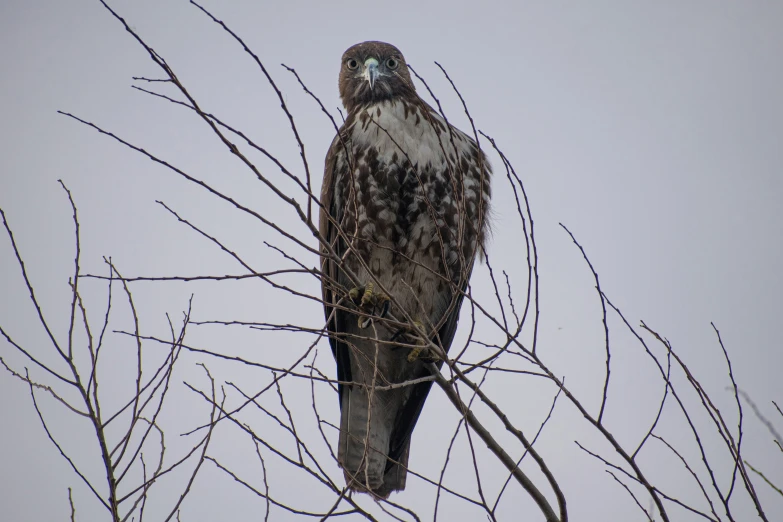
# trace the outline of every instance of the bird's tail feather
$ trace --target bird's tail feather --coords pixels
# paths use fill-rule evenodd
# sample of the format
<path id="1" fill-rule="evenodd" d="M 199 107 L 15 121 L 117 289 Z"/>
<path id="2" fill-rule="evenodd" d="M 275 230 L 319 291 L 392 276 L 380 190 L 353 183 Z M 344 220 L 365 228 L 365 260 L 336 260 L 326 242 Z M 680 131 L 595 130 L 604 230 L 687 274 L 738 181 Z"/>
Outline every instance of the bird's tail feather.
<path id="1" fill-rule="evenodd" d="M 385 472 L 383 485 L 373 492 L 378 496 L 382 498 L 388 498 L 391 492 L 396 491 L 404 490 L 406 485 L 408 460 L 410 445 L 408 440 L 402 453 L 396 462 L 387 461 L 387 469 Z"/>
<path id="2" fill-rule="evenodd" d="M 393 464 L 387 472 L 387 457 L 393 425 L 393 417 L 389 413 L 389 408 L 384 408 L 384 403 L 390 399 L 387 392 L 376 391 L 370 395 L 365 387 L 355 386 L 344 391 L 341 412 L 341 425 L 339 441 L 338 460 L 344 471 L 346 482 L 351 488 L 364 491 L 368 490 L 385 499 L 391 491 L 405 488 L 406 469 L 398 464 Z M 402 457 L 407 465 L 407 450 Z"/>

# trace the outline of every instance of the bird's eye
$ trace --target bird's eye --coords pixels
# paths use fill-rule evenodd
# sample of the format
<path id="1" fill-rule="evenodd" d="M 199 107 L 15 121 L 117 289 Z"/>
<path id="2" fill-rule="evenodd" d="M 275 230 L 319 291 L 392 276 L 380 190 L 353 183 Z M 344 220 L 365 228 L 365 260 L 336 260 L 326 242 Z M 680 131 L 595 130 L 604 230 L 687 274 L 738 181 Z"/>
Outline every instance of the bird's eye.
<path id="1" fill-rule="evenodd" d="M 357 60 L 355 59 L 349 59 L 346 63 L 348 68 L 351 70 L 355 70 L 358 66 L 359 64 Z"/>
<path id="2" fill-rule="evenodd" d="M 386 61 L 386 65 L 389 69 L 393 69 L 392 70 L 397 68 L 399 64 L 398 60 L 394 58 L 390 58 Z"/>

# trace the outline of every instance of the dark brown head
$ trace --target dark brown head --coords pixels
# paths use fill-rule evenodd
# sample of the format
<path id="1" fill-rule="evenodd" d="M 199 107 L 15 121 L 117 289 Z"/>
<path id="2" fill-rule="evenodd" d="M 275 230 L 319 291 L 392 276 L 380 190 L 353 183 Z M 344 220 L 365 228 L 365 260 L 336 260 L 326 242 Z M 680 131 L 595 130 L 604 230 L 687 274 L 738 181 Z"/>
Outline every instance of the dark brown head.
<path id="1" fill-rule="evenodd" d="M 340 95 L 344 106 L 350 113 L 360 106 L 400 97 L 408 97 L 415 96 L 415 90 L 404 58 L 401 52 L 394 46 L 386 43 L 374 41 L 368 41 L 350 47 L 343 55 L 339 80 Z"/>

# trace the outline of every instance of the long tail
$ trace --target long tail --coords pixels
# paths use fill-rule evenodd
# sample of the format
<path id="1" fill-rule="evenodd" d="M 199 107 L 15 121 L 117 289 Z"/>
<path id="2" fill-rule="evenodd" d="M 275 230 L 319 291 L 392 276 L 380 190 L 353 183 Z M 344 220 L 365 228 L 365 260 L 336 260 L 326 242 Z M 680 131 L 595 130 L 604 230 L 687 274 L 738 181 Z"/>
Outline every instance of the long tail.
<path id="1" fill-rule="evenodd" d="M 380 498 L 387 498 L 392 491 L 405 489 L 407 471 L 408 449 L 405 450 L 397 463 L 389 461 L 388 456 L 392 432 L 402 396 L 394 390 L 369 392 L 366 387 L 355 386 L 345 390 L 342 401 L 338 461 L 344 471 L 346 482 L 352 489 L 371 492 Z"/>

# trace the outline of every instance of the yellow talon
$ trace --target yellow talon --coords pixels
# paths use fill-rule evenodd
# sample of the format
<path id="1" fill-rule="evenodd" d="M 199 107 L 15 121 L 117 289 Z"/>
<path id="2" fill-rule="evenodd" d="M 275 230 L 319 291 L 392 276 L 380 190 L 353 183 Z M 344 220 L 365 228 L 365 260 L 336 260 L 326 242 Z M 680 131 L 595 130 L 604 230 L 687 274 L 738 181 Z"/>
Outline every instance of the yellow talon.
<path id="1" fill-rule="evenodd" d="M 374 286 L 373 282 L 367 282 L 364 292 L 362 296 L 360 307 L 365 308 L 372 307 L 373 303 L 373 294 Z"/>
<path id="2" fill-rule="evenodd" d="M 356 304 L 361 311 L 370 316 L 376 315 L 376 308 L 379 308 L 378 317 L 384 317 L 388 313 L 390 306 L 390 298 L 385 294 L 381 292 L 375 292 L 374 287 L 374 283 L 368 282 L 365 286 L 352 288 L 348 294 L 349 298 Z M 358 324 L 361 329 L 366 328 L 371 323 L 371 317 L 359 317 Z"/>
<path id="3" fill-rule="evenodd" d="M 414 321 L 413 324 L 417 329 L 412 332 L 416 335 L 417 341 L 417 346 L 411 349 L 409 353 L 407 358 L 408 362 L 414 362 L 419 356 L 426 348 L 426 344 L 422 338 L 419 335 L 417 330 L 422 330 L 426 331 L 423 324 L 419 321 Z"/>
<path id="4" fill-rule="evenodd" d="M 359 302 L 360 296 L 360 292 L 363 292 L 363 289 L 359 287 L 354 287 L 349 291 L 348 295 L 352 302 L 357 303 L 358 300 Z"/>

